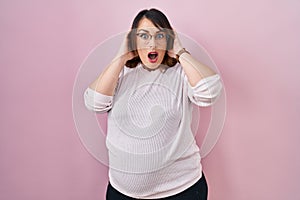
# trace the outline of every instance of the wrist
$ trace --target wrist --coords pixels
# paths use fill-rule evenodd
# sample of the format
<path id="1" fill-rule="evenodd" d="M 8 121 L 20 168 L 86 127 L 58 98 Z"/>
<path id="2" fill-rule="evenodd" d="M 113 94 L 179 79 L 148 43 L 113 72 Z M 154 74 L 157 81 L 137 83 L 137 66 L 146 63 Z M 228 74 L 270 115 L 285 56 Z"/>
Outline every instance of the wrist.
<path id="1" fill-rule="evenodd" d="M 176 59 L 179 63 L 179 59 L 181 55 L 185 53 L 190 54 L 190 52 L 189 52 L 184 48 L 183 47 L 180 51 L 179 50 L 177 54 L 176 52 Z"/>

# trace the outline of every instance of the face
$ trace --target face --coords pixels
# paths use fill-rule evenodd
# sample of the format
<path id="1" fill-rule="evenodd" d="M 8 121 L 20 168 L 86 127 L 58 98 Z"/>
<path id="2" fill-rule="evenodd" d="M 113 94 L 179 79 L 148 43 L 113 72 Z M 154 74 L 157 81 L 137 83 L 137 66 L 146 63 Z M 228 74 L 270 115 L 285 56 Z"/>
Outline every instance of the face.
<path id="1" fill-rule="evenodd" d="M 156 27 L 155 26 L 149 19 L 145 18 L 144 18 L 140 20 L 137 30 L 137 50 L 140 58 L 142 62 L 147 68 L 151 69 L 155 69 L 159 67 L 159 66 L 162 62 L 166 51 L 167 43 L 166 34 L 161 30 Z"/>

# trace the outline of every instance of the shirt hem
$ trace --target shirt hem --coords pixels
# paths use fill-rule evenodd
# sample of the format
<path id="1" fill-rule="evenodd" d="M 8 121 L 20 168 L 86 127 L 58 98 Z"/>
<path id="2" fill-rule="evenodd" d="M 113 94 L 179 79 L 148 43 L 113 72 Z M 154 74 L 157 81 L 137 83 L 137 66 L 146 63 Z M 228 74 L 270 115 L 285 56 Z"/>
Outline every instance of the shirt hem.
<path id="1" fill-rule="evenodd" d="M 165 192 L 161 192 L 157 194 L 150 194 L 146 196 L 139 196 L 125 192 L 119 189 L 111 178 L 110 177 L 110 181 L 109 179 L 111 185 L 117 190 L 121 193 L 127 196 L 132 198 L 143 199 L 158 199 L 162 198 L 169 197 L 176 195 L 184 191 L 192 186 L 200 180 L 202 176 L 202 171 L 201 171 L 198 176 L 191 181 L 189 183 L 175 189 Z"/>

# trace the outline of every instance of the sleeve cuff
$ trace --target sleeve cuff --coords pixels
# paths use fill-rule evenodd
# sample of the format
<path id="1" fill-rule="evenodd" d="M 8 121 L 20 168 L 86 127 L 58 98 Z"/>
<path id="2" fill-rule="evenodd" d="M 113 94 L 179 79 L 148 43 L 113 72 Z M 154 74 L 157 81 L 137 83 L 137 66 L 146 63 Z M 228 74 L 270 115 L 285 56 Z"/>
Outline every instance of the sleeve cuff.
<path id="1" fill-rule="evenodd" d="M 218 74 L 214 74 L 214 75 L 207 77 L 203 78 L 194 86 L 192 87 L 188 82 L 188 95 L 191 101 L 197 105 L 202 106 L 208 106 L 212 105 L 220 94 L 222 89 L 222 85 L 220 76 Z"/>

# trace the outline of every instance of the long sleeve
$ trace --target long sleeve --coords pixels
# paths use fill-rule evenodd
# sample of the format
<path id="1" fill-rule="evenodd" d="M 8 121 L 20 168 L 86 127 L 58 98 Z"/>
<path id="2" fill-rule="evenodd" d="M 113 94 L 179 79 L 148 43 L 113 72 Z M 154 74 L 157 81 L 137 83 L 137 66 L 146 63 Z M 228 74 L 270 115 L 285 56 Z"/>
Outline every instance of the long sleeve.
<path id="1" fill-rule="evenodd" d="M 212 105 L 220 94 L 222 89 L 222 84 L 220 78 L 221 77 L 217 74 L 201 79 L 193 88 L 188 82 L 188 95 L 190 100 L 197 105 L 200 106 L 204 107 Z"/>
<path id="2" fill-rule="evenodd" d="M 104 95 L 88 87 L 85 91 L 84 94 L 84 98 L 85 106 L 86 106 L 88 110 L 93 111 L 97 113 L 103 113 L 108 111 L 112 108 L 112 104 L 113 96 L 110 96 Z"/>

